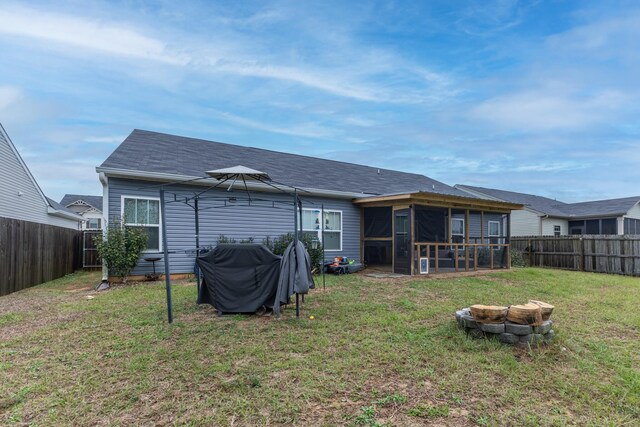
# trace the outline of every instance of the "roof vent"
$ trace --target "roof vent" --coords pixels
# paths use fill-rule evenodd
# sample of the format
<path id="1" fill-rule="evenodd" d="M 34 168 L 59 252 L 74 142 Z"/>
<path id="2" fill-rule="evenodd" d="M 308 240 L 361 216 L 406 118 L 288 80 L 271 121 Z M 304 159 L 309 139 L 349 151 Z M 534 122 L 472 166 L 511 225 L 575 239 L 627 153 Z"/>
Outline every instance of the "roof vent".
<path id="1" fill-rule="evenodd" d="M 377 169 L 377 174 L 380 174 L 380 169 Z"/>
<path id="2" fill-rule="evenodd" d="M 435 184 L 432 184 L 432 190 L 435 190 Z"/>

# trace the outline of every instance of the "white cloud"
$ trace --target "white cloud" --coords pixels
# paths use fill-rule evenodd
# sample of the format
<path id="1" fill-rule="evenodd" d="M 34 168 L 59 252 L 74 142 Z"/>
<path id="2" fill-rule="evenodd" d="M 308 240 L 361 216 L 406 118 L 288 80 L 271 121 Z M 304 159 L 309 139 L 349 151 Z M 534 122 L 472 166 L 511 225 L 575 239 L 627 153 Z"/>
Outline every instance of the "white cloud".
<path id="1" fill-rule="evenodd" d="M 39 10 L 13 7 L 5 5 L 0 7 L 0 33 L 31 38 L 105 52 L 109 54 L 132 57 L 177 65 L 184 65 L 190 60 L 185 55 L 170 51 L 165 43 L 158 39 L 146 36 L 133 29 L 121 24 L 108 23 L 93 19 L 47 12 Z"/>
<path id="2" fill-rule="evenodd" d="M 17 101 L 21 98 L 21 91 L 16 87 L 12 86 L 8 86 L 0 86 L 0 111 L 8 107 Z"/>
<path id="3" fill-rule="evenodd" d="M 126 135 L 114 135 L 112 136 L 89 136 L 85 138 L 84 137 L 84 141 L 89 143 L 104 144 L 118 144 L 122 142 L 126 137 Z"/>
<path id="4" fill-rule="evenodd" d="M 640 55 L 637 50 L 638 40 L 640 36 L 640 13 L 632 11 L 623 16 L 607 19 L 602 19 L 572 28 L 566 31 L 550 36 L 547 41 L 548 48 L 573 55 L 587 51 L 597 54 L 599 58 L 622 54 L 626 57 L 638 59 Z"/>
<path id="5" fill-rule="evenodd" d="M 332 136 L 335 134 L 333 130 L 320 126 L 314 123 L 295 124 L 288 126 L 279 126 L 265 123 L 243 117 L 226 112 L 218 111 L 211 111 L 212 115 L 220 119 L 244 126 L 265 131 L 287 135 L 304 137 L 307 138 L 327 138 Z"/>
<path id="6" fill-rule="evenodd" d="M 543 89 L 531 90 L 511 93 L 482 102 L 471 110 L 471 116 L 477 119 L 488 121 L 505 128 L 526 131 L 546 131 L 562 129 L 579 129 L 583 130 L 611 120 L 611 112 L 617 111 L 629 101 L 629 97 L 621 92 L 609 90 L 602 91 L 590 96 L 571 93 L 560 93 L 552 88 Z"/>
<path id="7" fill-rule="evenodd" d="M 392 51 L 363 46 L 350 40 L 344 34 L 341 46 L 335 50 L 325 43 L 309 47 L 318 54 L 309 62 L 294 51 L 293 53 L 274 47 L 268 39 L 258 43 L 233 27 L 238 26 L 238 20 L 219 18 L 220 26 L 213 36 L 201 37 L 196 33 L 178 32 L 172 28 L 171 42 L 167 42 L 169 35 L 151 36 L 153 32 L 145 23 L 114 22 L 96 18 L 0 4 L 0 34 L 34 40 L 40 44 L 62 46 L 61 54 L 68 55 L 78 54 L 72 47 L 90 50 L 97 53 L 117 56 L 121 59 L 148 60 L 202 72 L 256 78 L 293 83 L 341 97 L 370 102 L 405 103 L 435 103 L 454 95 L 449 77 L 417 65 L 400 57 Z M 265 11 L 245 18 L 239 26 L 270 23 L 274 25 L 283 18 L 279 11 Z M 136 73 L 140 65 L 135 62 L 136 67 L 121 69 L 121 72 Z M 146 70 L 140 77 L 150 82 L 154 80 Z M 169 78 L 159 70 L 153 70 L 164 79 Z"/>

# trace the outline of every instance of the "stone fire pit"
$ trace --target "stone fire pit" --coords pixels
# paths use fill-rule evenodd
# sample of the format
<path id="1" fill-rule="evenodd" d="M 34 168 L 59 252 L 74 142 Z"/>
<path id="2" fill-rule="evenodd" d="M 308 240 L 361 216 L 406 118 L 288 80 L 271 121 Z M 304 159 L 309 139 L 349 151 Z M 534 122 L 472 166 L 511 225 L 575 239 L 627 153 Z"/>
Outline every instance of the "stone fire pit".
<path id="1" fill-rule="evenodd" d="M 531 301 L 527 304 L 504 307 L 476 305 L 456 311 L 455 318 L 460 328 L 464 329 L 466 333 L 475 338 L 492 338 L 507 344 L 539 344 L 546 343 L 552 340 L 555 334 L 553 327 L 553 321 L 549 319 L 554 306 L 537 301 Z"/>

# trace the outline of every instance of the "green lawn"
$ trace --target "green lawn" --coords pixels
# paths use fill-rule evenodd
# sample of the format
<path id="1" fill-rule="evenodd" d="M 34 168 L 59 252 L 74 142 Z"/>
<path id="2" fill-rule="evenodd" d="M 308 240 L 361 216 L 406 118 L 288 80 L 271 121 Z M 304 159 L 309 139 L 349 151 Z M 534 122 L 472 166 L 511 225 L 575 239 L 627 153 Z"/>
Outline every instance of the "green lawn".
<path id="1" fill-rule="evenodd" d="M 503 425 L 526 426 L 551 425 L 640 425 L 640 278 L 536 269 L 520 269 L 483 276 L 429 280 L 374 280 L 358 275 L 327 277 L 327 291 L 314 290 L 303 307 L 303 317 L 296 321 L 293 308 L 286 309 L 280 321 L 252 316 L 216 317 L 211 307 L 196 307 L 194 281 L 176 282 L 174 288 L 175 324 L 167 325 L 163 283 L 134 284 L 95 294 L 89 287 L 98 282 L 98 274 L 79 273 L 0 299 L 0 425 L 9 425 L 281 425 L 451 425 Z M 516 349 L 499 343 L 470 339 L 458 330 L 453 316 L 456 309 L 476 303 L 499 304 L 523 303 L 532 298 L 555 304 L 556 341 L 540 349 Z"/>

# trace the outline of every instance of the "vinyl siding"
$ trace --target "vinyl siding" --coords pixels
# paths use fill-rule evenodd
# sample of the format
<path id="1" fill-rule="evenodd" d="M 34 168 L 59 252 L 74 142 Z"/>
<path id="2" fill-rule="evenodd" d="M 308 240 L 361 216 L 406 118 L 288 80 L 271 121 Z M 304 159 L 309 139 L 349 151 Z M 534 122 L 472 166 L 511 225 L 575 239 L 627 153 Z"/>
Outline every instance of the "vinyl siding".
<path id="1" fill-rule="evenodd" d="M 638 203 L 632 207 L 627 213 L 625 216 L 625 217 L 629 218 L 640 219 L 640 203 Z"/>
<path id="2" fill-rule="evenodd" d="M 538 214 L 525 209 L 521 210 L 513 210 L 511 216 L 512 236 L 525 236 L 540 235 L 540 218 Z"/>
<path id="3" fill-rule="evenodd" d="M 561 235 L 568 235 L 568 221 L 566 220 L 555 218 L 543 218 L 542 221 L 542 235 L 554 235 L 554 226 L 559 225 L 561 228 Z"/>
<path id="4" fill-rule="evenodd" d="M 490 221 L 500 222 L 500 231 L 501 235 L 506 236 L 506 231 L 504 227 L 503 214 L 484 212 L 484 234 L 485 238 L 488 238 L 488 225 Z M 481 215 L 472 210 L 469 219 L 469 238 L 477 237 L 481 237 Z M 465 218 L 465 215 L 461 213 L 454 213 L 451 218 Z M 475 243 L 472 240 L 471 243 Z"/>
<path id="5" fill-rule="evenodd" d="M 48 213 L 48 205 L 43 199 L 41 194 L 11 146 L 11 142 L 6 140 L 2 132 L 0 130 L 0 217 L 4 217 L 39 223 L 47 224 L 69 228 L 78 229 L 78 222 L 53 216 Z M 19 192 L 23 193 L 20 197 Z"/>
<path id="6" fill-rule="evenodd" d="M 275 237 L 293 231 L 293 212 L 290 206 L 281 204 L 277 208 L 272 207 L 273 202 L 291 203 L 292 196 L 281 194 L 252 192 L 251 196 L 254 201 L 252 206 L 246 205 L 246 193 L 239 191 L 230 193 L 216 189 L 205 193 L 202 197 L 216 197 L 235 196 L 238 200 L 235 205 L 220 208 L 221 201 L 201 199 L 199 202 L 200 246 L 216 245 L 219 236 L 223 235 L 240 240 L 253 237 L 258 244 L 265 236 Z M 170 255 L 171 273 L 193 273 L 194 256 L 183 252 L 187 249 L 195 248 L 195 237 L 194 210 L 181 201 L 174 201 L 174 192 L 177 199 L 193 196 L 194 192 L 201 192 L 205 187 L 200 186 L 174 185 L 166 188 L 166 220 L 169 251 L 177 251 Z M 342 251 L 326 251 L 327 260 L 339 255 L 359 260 L 360 222 L 359 208 L 352 204 L 350 200 L 309 197 L 303 196 L 303 208 L 320 209 L 322 202 L 326 210 L 342 210 Z M 108 210 L 110 218 L 121 216 L 121 196 L 159 197 L 159 189 L 154 182 L 109 178 L 108 197 Z M 132 274 L 143 274 L 152 271 L 152 264 L 142 260 Z M 158 261 L 155 268 L 161 272 L 164 268 L 163 261 Z"/>

